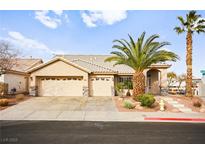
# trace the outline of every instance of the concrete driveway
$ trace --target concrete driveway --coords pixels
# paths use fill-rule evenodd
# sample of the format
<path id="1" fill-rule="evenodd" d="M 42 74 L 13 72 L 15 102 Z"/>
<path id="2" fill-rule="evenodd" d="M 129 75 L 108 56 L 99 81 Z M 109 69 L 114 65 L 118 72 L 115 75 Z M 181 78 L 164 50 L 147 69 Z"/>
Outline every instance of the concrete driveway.
<path id="1" fill-rule="evenodd" d="M 64 120 L 62 119 L 77 120 L 84 120 L 85 115 L 87 112 L 91 112 L 93 116 L 97 116 L 99 112 L 116 112 L 117 110 L 113 101 L 111 97 L 33 97 L 28 100 L 6 109 L 2 111 L 0 111 L 0 120 L 40 120 L 44 119 L 50 120 L 55 119 Z"/>

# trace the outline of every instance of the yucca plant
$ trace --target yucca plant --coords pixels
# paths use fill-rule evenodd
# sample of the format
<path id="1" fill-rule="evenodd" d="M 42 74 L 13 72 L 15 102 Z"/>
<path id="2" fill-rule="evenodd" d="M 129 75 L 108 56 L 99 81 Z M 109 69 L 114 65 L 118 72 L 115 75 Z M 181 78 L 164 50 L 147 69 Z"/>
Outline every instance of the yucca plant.
<path id="1" fill-rule="evenodd" d="M 159 42 L 155 40 L 160 37 L 158 36 L 160 35 L 153 35 L 146 39 L 145 38 L 145 32 L 143 32 L 136 42 L 129 34 L 129 41 L 128 41 L 124 39 L 118 40 L 114 40 L 113 43 L 114 41 L 113 49 L 117 49 L 117 51 L 115 51 L 111 52 L 112 56 L 108 57 L 105 61 L 108 62 L 115 61 L 114 65 L 119 65 L 123 64 L 128 66 L 134 69 L 135 73 L 133 75 L 133 97 L 135 97 L 141 94 L 145 94 L 145 77 L 143 73 L 143 71 L 151 65 L 160 62 L 171 61 L 175 61 L 180 58 L 174 53 L 163 48 L 167 45 L 171 45 L 170 44 L 169 42 Z"/>

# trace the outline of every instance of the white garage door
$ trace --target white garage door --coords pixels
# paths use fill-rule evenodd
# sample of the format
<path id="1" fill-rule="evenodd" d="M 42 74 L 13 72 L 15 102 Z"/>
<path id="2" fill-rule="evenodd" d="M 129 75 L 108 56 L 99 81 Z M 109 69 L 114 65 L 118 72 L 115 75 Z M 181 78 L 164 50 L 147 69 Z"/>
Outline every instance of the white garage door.
<path id="1" fill-rule="evenodd" d="M 39 91 L 39 96 L 83 96 L 83 85 L 82 78 L 50 78 L 46 77 L 44 78 L 40 78 Z"/>
<path id="2" fill-rule="evenodd" d="M 90 81 L 90 92 L 91 96 L 113 96 L 114 87 L 114 83 L 112 77 L 94 77 L 96 78 L 91 78 Z"/>

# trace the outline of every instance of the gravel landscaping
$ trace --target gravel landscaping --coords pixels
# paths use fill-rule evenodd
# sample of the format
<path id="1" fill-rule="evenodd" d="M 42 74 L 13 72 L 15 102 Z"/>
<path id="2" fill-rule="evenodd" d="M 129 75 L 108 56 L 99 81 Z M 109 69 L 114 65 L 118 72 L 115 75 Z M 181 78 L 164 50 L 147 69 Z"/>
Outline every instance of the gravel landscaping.
<path id="1" fill-rule="evenodd" d="M 192 111 L 197 112 L 205 113 L 205 101 L 201 99 L 198 97 L 194 96 L 193 98 L 189 98 L 181 95 L 172 95 L 174 96 L 169 96 L 172 98 L 182 104 L 188 108 L 192 109 Z M 201 100 L 201 107 L 195 107 L 193 104 L 193 102 L 197 99 Z"/>
<path id="2" fill-rule="evenodd" d="M 145 107 L 140 106 L 140 102 L 138 102 L 132 99 L 132 97 L 126 97 L 122 98 L 118 97 L 113 97 L 113 101 L 114 101 L 117 108 L 119 112 L 161 112 L 160 109 L 159 103 L 160 99 L 158 96 L 155 96 L 156 101 L 155 102 L 152 106 L 151 108 Z M 176 112 L 174 113 L 181 112 L 178 109 L 169 104 L 165 102 L 165 111 L 162 112 Z M 128 109 L 123 106 L 123 102 L 124 100 L 128 100 L 132 102 L 135 106 L 136 104 L 135 108 L 132 109 Z"/>

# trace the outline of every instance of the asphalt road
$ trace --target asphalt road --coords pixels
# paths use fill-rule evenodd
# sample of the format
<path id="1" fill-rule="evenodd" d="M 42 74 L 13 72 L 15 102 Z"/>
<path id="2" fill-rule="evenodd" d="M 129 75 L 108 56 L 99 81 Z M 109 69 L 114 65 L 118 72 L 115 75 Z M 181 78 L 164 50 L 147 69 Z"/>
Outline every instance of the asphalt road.
<path id="1" fill-rule="evenodd" d="M 195 123 L 196 124 L 186 123 L 167 123 L 135 122 L 89 122 L 53 121 L 0 121 L 0 143 L 26 143 L 24 144 L 31 143 L 76 143 L 74 144 L 83 143 L 81 144 L 88 143 L 140 143 L 176 143 L 205 143 L 205 124 Z"/>

